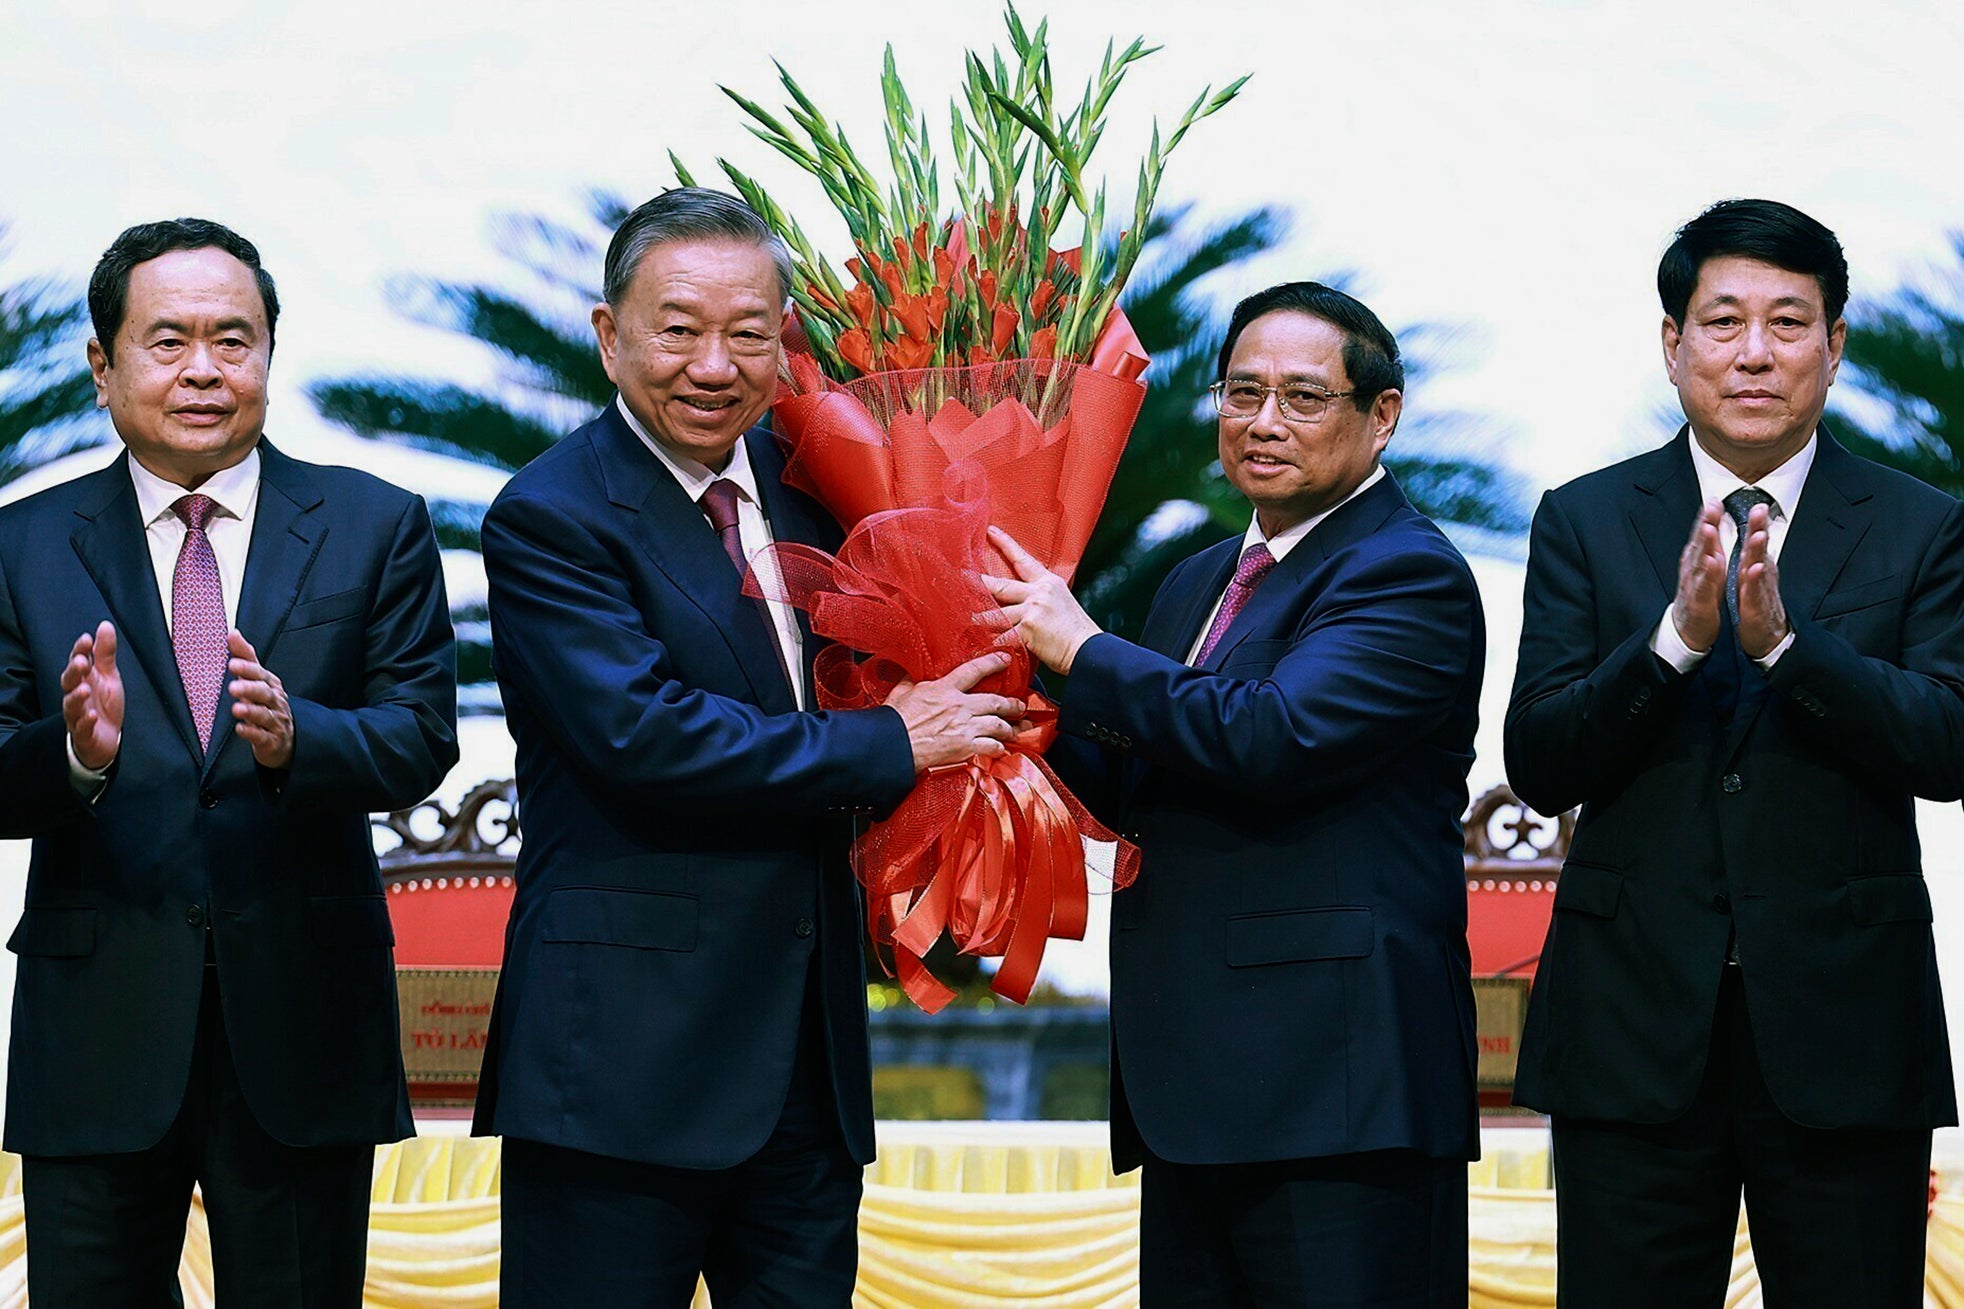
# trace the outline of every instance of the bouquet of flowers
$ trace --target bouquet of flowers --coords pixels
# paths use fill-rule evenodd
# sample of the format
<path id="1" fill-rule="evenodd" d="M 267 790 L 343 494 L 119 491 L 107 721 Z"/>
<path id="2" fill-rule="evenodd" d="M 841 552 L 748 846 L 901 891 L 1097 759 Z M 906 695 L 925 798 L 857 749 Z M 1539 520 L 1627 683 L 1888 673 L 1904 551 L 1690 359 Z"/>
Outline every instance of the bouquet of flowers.
<path id="1" fill-rule="evenodd" d="M 882 79 L 891 180 L 883 189 L 844 135 L 780 65 L 789 123 L 726 87 L 759 137 L 818 180 L 846 223 L 856 252 L 839 273 L 754 178 L 718 160 L 737 192 L 781 234 L 794 255 L 794 308 L 774 422 L 789 451 L 785 480 L 819 499 L 849 531 L 837 558 L 787 544 L 751 572 L 746 588 L 808 609 L 814 633 L 835 640 L 818 667 L 821 708 L 877 706 L 898 680 L 929 680 L 1008 642 L 1013 665 L 983 689 L 1029 700 L 1032 724 L 1006 757 L 931 771 L 893 815 L 870 826 L 853 848 L 875 942 L 891 947 L 902 988 L 930 1013 L 953 997 L 920 960 L 944 930 L 965 953 L 1004 957 L 992 989 L 1018 1003 L 1028 998 L 1048 938 L 1082 939 L 1088 895 L 1083 839 L 1115 842 L 1043 763 L 1056 713 L 1032 687 L 1033 666 L 978 577 L 1010 571 L 985 536 L 993 523 L 1067 579 L 1081 559 L 1141 402 L 1147 357 L 1116 303 L 1141 249 L 1165 162 L 1192 126 L 1229 103 L 1247 79 L 1200 93 L 1163 140 L 1157 124 L 1139 172 L 1129 229 L 1108 241 L 1105 184 L 1090 189 L 1086 171 L 1127 68 L 1154 52 L 1140 40 L 1105 56 L 1075 105 L 1061 107 L 1053 86 L 1045 22 L 1029 30 L 1012 7 L 1006 12 L 1010 51 L 967 55 L 965 83 L 951 110 L 956 211 L 946 216 L 925 115 L 914 109 L 887 49 Z M 1112 880 L 1122 887 L 1137 873 L 1137 850 L 1119 841 Z M 1076 228 L 1080 244 L 1060 250 L 1060 234 Z M 671 153 L 681 183 L 695 181 Z"/>

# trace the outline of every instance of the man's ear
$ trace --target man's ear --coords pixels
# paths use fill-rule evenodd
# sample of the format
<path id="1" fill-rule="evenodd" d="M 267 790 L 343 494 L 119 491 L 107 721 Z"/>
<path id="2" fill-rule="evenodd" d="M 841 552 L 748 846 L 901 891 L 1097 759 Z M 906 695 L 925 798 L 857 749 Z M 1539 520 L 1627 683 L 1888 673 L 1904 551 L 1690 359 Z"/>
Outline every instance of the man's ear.
<path id="1" fill-rule="evenodd" d="M 96 397 L 96 408 L 101 409 L 107 408 L 109 403 L 108 397 L 106 372 L 111 365 L 108 353 L 96 338 L 91 337 L 87 344 L 87 355 Z"/>
<path id="2" fill-rule="evenodd" d="M 594 306 L 589 319 L 594 329 L 604 370 L 609 379 L 617 382 L 615 364 L 618 342 L 618 325 L 612 307 L 603 300 Z"/>
<path id="3" fill-rule="evenodd" d="M 1668 379 L 1674 386 L 1678 384 L 1677 366 L 1677 355 L 1682 337 L 1681 329 L 1674 319 L 1667 315 L 1663 318 L 1661 331 L 1664 356 Z"/>
<path id="4" fill-rule="evenodd" d="M 1393 435 L 1402 413 L 1402 393 L 1394 388 L 1379 393 L 1373 402 L 1370 415 L 1375 453 L 1380 455 Z"/>

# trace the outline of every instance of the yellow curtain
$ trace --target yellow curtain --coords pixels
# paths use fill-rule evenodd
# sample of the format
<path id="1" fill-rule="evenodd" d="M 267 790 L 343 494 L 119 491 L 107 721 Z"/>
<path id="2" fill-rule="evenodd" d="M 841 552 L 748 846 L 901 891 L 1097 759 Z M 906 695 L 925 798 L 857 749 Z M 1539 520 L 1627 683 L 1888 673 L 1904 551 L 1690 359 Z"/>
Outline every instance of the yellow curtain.
<path id="1" fill-rule="evenodd" d="M 1106 1165 L 1102 1125 L 882 1124 L 880 1159 L 869 1168 L 860 1220 L 861 1268 L 855 1303 L 861 1309 L 1119 1309 L 1137 1304 L 1137 1175 L 1114 1177 Z M 499 1152 L 497 1140 L 434 1135 L 378 1149 L 371 1215 L 366 1303 L 372 1309 L 493 1309 L 498 1304 Z M 1555 1221 L 1546 1134 L 1531 1130 L 1489 1132 L 1484 1158 L 1470 1169 L 1470 1309 L 1514 1309 L 1555 1304 Z M 1964 1193 L 1939 1196 L 1929 1228 L 1925 1302 L 1940 1309 L 1964 1309 Z M 18 1158 L 0 1154 L 0 1309 L 25 1306 L 25 1245 Z M 188 1309 L 213 1305 L 210 1250 L 202 1203 L 194 1198 L 180 1278 Z M 1728 1309 L 1748 1309 L 1762 1302 L 1742 1222 L 1726 1302 Z"/>

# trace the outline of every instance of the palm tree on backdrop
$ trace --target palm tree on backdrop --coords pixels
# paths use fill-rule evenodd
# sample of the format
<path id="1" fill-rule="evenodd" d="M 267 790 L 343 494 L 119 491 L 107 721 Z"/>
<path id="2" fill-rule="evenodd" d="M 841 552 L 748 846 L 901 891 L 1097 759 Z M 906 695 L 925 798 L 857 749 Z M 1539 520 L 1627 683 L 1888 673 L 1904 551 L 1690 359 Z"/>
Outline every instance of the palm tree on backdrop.
<path id="1" fill-rule="evenodd" d="M 370 374 L 316 381 L 307 390 L 322 416 L 363 436 L 401 442 L 513 471 L 612 398 L 613 391 L 593 347 L 587 314 L 599 295 L 593 275 L 610 234 L 631 208 L 619 195 L 594 191 L 579 227 L 538 215 L 503 215 L 493 227 L 493 246 L 526 274 L 528 293 L 426 278 L 399 278 L 387 287 L 394 306 L 412 318 L 483 342 L 500 361 L 493 386 L 475 389 L 411 376 Z M 1214 419 L 1205 399 L 1224 318 L 1206 293 L 1205 279 L 1277 244 L 1288 228 L 1282 213 L 1266 207 L 1211 225 L 1193 224 L 1191 205 L 1164 209 L 1152 219 L 1145 254 L 1126 292 L 1125 310 L 1154 360 L 1148 396 L 1075 582 L 1092 615 L 1110 629 L 1135 635 L 1148 603 L 1171 565 L 1201 545 L 1243 529 L 1247 510 L 1221 476 L 1215 454 Z M 1447 415 L 1410 419 L 1386 462 L 1419 508 L 1436 518 L 1499 534 L 1517 534 L 1526 526 L 1518 484 L 1488 457 L 1468 452 L 1467 423 Z M 477 510 L 439 500 L 431 506 L 446 546 L 476 548 Z"/>
<path id="2" fill-rule="evenodd" d="M 35 279 L 0 286 L 0 483 L 11 481 L 30 468 L 108 438 L 107 423 L 91 421 L 95 411 L 94 391 L 83 349 L 88 334 L 86 305 L 71 296 L 65 296 L 47 279 Z"/>
<path id="3" fill-rule="evenodd" d="M 1953 264 L 1935 271 L 1927 287 L 1905 286 L 1850 317 L 1844 355 L 1852 383 L 1875 415 L 1863 422 L 1838 403 L 1830 415 L 1835 433 L 1853 451 L 1909 473 L 1955 496 L 1964 496 L 1964 232 L 1951 237 Z"/>

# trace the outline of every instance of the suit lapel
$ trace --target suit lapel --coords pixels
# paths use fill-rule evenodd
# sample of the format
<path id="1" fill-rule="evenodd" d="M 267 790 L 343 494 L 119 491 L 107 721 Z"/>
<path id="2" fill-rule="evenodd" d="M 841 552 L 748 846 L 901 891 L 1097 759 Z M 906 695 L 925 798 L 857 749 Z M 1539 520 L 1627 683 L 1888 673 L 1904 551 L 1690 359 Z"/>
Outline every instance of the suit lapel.
<path id="1" fill-rule="evenodd" d="M 237 609 L 237 627 L 266 667 L 275 667 L 274 648 L 323 543 L 326 529 L 312 514 L 324 500 L 319 488 L 305 467 L 260 440 L 261 472 L 253 527 Z M 233 721 L 230 696 L 222 693 L 205 767 L 209 770 L 233 736 Z"/>
<path id="2" fill-rule="evenodd" d="M 651 560 L 717 629 L 750 686 L 754 703 L 769 712 L 787 712 L 796 708 L 779 662 L 774 639 L 760 607 L 740 593 L 740 579 L 701 510 L 620 417 L 617 406 L 611 403 L 603 412 L 593 443 L 610 502 L 637 514 L 634 533 Z"/>
<path id="3" fill-rule="evenodd" d="M 1679 560 L 1702 502 L 1697 477 L 1689 452 L 1689 429 L 1686 425 L 1672 442 L 1638 461 L 1632 480 L 1637 493 L 1628 516 L 1659 583 L 1662 601 L 1669 603 L 1676 595 Z"/>
<path id="4" fill-rule="evenodd" d="M 1148 649 L 1183 663 L 1201 635 L 1202 624 L 1206 623 L 1233 574 L 1238 559 L 1241 535 L 1209 547 L 1195 558 L 1193 563 L 1161 602 L 1150 609 L 1140 642 Z"/>
<path id="5" fill-rule="evenodd" d="M 1409 504 L 1389 471 L 1376 484 L 1330 513 L 1266 576 L 1201 666 L 1210 671 L 1217 669 L 1250 634 L 1274 626 L 1276 618 L 1287 611 L 1312 573 L 1336 554 L 1380 529 L 1392 515 Z"/>
<path id="6" fill-rule="evenodd" d="M 179 674 L 146 537 L 125 453 L 107 468 L 93 475 L 77 503 L 78 524 L 71 536 L 71 544 L 100 591 L 118 631 L 120 649 L 143 669 L 168 717 L 195 760 L 203 756 Z"/>
<path id="7" fill-rule="evenodd" d="M 1820 430 L 1816 455 L 1782 549 L 1778 567 L 1783 604 L 1790 612 L 1812 617 L 1875 521 L 1874 489 L 1861 461 L 1836 442 L 1824 426 Z"/>
<path id="8" fill-rule="evenodd" d="M 785 455 L 775 435 L 761 425 L 743 436 L 765 514 L 774 542 L 806 545 L 836 553 L 841 543 L 841 532 L 819 504 L 782 482 Z M 800 633 L 803 655 L 797 672 L 802 681 L 803 702 L 810 707 L 816 704 L 813 680 L 813 658 L 824 641 L 812 632 L 809 612 L 796 606 L 790 607 Z"/>

